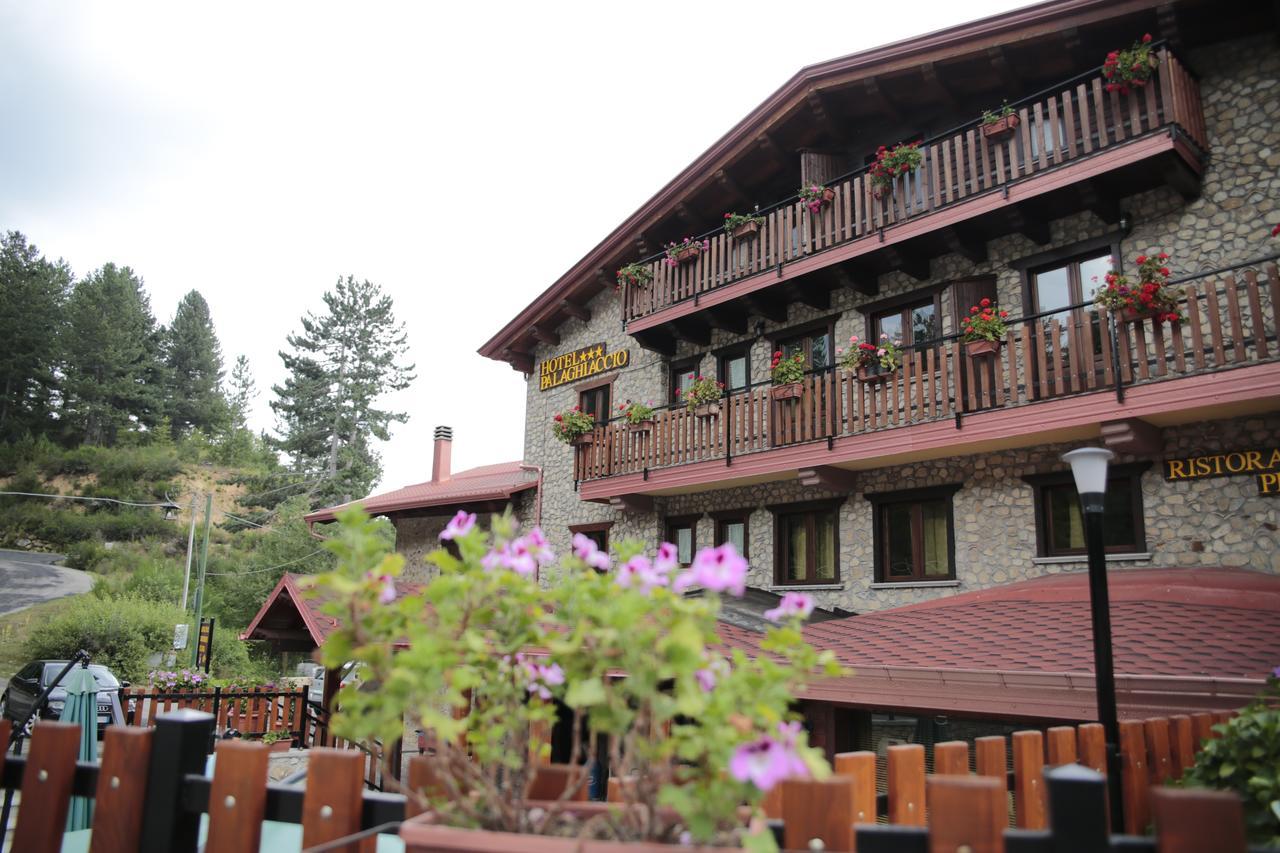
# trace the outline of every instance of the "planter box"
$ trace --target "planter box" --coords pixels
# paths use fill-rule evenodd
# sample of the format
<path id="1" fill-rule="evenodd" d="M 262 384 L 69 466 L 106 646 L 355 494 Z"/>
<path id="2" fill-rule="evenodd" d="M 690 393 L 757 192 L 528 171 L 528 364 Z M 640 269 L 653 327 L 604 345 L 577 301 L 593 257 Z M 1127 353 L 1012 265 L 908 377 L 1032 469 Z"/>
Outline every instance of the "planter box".
<path id="1" fill-rule="evenodd" d="M 984 138 L 991 140 L 1000 140 L 1010 137 L 1020 124 L 1020 118 L 1015 114 L 1010 114 L 1002 117 L 993 122 L 983 124 L 981 128 Z"/>
<path id="2" fill-rule="evenodd" d="M 272 742 L 268 746 L 270 753 L 280 753 L 287 752 L 292 746 L 292 739 L 285 739 Z"/>
<path id="3" fill-rule="evenodd" d="M 987 357 L 998 353 L 1000 346 L 1000 342 L 983 340 L 967 342 L 965 345 L 966 354 L 971 358 Z"/>
<path id="4" fill-rule="evenodd" d="M 1155 312 L 1132 308 L 1126 308 L 1118 310 L 1116 317 L 1119 322 L 1126 323 L 1137 323 L 1155 317 Z"/>
<path id="5" fill-rule="evenodd" d="M 676 260 L 678 264 L 683 264 L 691 262 L 695 260 L 700 256 L 702 249 L 701 244 L 694 244 L 678 251 L 676 255 Z"/>
<path id="6" fill-rule="evenodd" d="M 859 367 L 857 373 L 859 380 L 864 383 L 874 385 L 884 383 L 893 375 L 894 371 L 885 369 L 882 365 L 867 366 Z"/>
<path id="7" fill-rule="evenodd" d="M 574 446 L 588 446 L 593 444 L 595 436 L 593 432 L 588 432 L 573 438 L 570 443 Z"/>
<path id="8" fill-rule="evenodd" d="M 734 240 L 755 238 L 758 234 L 761 223 L 758 221 L 750 221 L 741 224 L 731 231 L 731 236 Z"/>
<path id="9" fill-rule="evenodd" d="M 696 405 L 693 410 L 696 417 L 703 418 L 708 418 L 719 414 L 721 409 L 721 405 L 718 401 Z"/>
<path id="10" fill-rule="evenodd" d="M 406 853 L 483 853 L 518 850 L 527 853 L 663 853 L 691 848 L 647 842 L 627 842 L 579 839 L 571 837 L 539 836 L 441 826 L 433 823 L 434 814 L 427 812 L 402 823 L 399 835 L 404 843 Z M 619 803 L 576 803 L 564 809 L 584 820 L 621 808 Z M 528 801 L 530 807 L 539 806 L 537 801 Z"/>
<path id="11" fill-rule="evenodd" d="M 770 390 L 771 396 L 773 400 L 778 401 L 800 398 L 802 393 L 802 383 L 798 382 L 794 382 L 773 386 Z"/>
<path id="12" fill-rule="evenodd" d="M 651 418 L 634 423 L 630 423 L 627 428 L 631 431 L 639 433 L 647 433 L 651 431 L 654 425 L 654 421 Z"/>

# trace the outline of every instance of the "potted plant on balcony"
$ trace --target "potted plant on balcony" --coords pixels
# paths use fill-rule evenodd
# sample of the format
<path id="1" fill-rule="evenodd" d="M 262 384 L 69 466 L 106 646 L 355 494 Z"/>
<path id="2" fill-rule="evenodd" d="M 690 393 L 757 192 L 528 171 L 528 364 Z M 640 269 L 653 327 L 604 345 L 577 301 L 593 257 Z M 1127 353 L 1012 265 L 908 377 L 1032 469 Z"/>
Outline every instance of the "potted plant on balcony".
<path id="1" fill-rule="evenodd" d="M 771 364 L 771 373 L 772 385 L 770 392 L 773 400 L 778 401 L 800 398 L 802 393 L 802 381 L 805 371 L 805 360 L 802 353 L 797 353 L 789 357 L 784 357 L 782 350 L 773 352 Z"/>
<path id="2" fill-rule="evenodd" d="M 620 404 L 618 408 L 621 415 L 627 422 L 630 430 L 637 432 L 649 432 L 654 424 L 653 418 L 654 412 L 651 404 L 636 402 L 628 400 L 625 404 Z"/>
<path id="3" fill-rule="evenodd" d="M 694 413 L 698 417 L 705 418 L 720 414 L 720 401 L 725 384 L 708 377 L 698 375 L 688 390 L 682 394 L 680 389 L 676 389 L 676 395 L 681 397 L 688 410 Z"/>
<path id="4" fill-rule="evenodd" d="M 1007 331 L 1006 320 L 1008 316 L 1007 312 L 998 308 L 990 299 L 984 297 L 979 304 L 970 308 L 970 315 L 962 320 L 962 338 L 965 343 L 966 354 L 972 358 L 985 357 L 997 353 Z"/>
<path id="5" fill-rule="evenodd" d="M 577 446 L 593 443 L 594 437 L 595 419 L 589 414 L 581 410 L 579 406 L 575 405 L 571 409 L 554 415 L 552 429 L 556 438 L 565 443 Z"/>
<path id="6" fill-rule="evenodd" d="M 1180 291 L 1167 285 L 1171 272 L 1167 265 L 1169 255 L 1162 251 L 1149 255 L 1138 255 L 1135 259 L 1138 269 L 1138 281 L 1134 283 L 1114 269 L 1106 274 L 1103 287 L 1099 288 L 1095 296 L 1095 304 L 1105 308 L 1121 322 L 1139 322 L 1150 317 L 1155 321 L 1178 322 L 1181 318 L 1178 300 L 1181 295 Z"/>
<path id="7" fill-rule="evenodd" d="M 266 731 L 261 738 L 261 742 L 269 747 L 269 751 L 274 753 L 279 752 L 287 752 L 292 746 L 292 736 L 291 732 L 283 731 Z"/>
<path id="8" fill-rule="evenodd" d="M 701 253 L 709 248 L 711 242 L 705 239 L 700 241 L 686 236 L 682 241 L 668 243 L 665 248 L 665 263 L 669 266 L 673 267 L 696 260 Z"/>
<path id="9" fill-rule="evenodd" d="M 756 237 L 763 222 L 763 217 L 757 214 L 740 214 L 733 212 L 724 214 L 724 229 L 734 239 L 748 239 Z"/>
<path id="10" fill-rule="evenodd" d="M 776 851 L 759 806 L 764 793 L 785 778 L 820 778 L 830 772 L 790 709 L 808 677 L 841 674 L 831 652 L 817 653 L 800 632 L 814 602 L 805 594 L 791 593 L 765 616 L 777 624 L 759 638 L 760 653 L 726 650 L 716 631 L 722 595 L 744 595 L 748 563 L 729 544 L 698 551 L 687 570 L 680 567 L 674 546 L 664 543 L 651 558 L 636 541 L 620 543 L 611 556 L 583 536 L 557 564 L 540 529 L 523 533 L 509 515 L 495 518 L 490 532 L 478 527 L 475 515 L 459 512 L 441 534 L 455 550 L 438 549 L 425 558 L 439 570 L 426 586 L 409 593 L 396 587 L 404 558 L 388 550 L 368 516 L 356 507 L 339 513 L 339 532 L 325 545 L 339 557 L 334 571 L 308 579 L 309 592 L 339 623 L 319 651 L 326 666 L 358 661 L 382 691 L 342 688 L 333 730 L 349 740 L 393 742 L 409 720 L 429 735 L 435 749 L 424 756 L 432 786 L 405 792 L 426 810 L 400 828 L 408 853 L 436 850 L 655 850 L 711 844 Z M 533 800 L 530 789 L 550 748 L 541 734 L 557 721 L 557 707 L 566 708 L 570 751 L 584 761 L 566 768 L 566 793 L 558 800 Z M 606 755 L 623 803 L 574 803 Z M 537 574 L 554 570 L 559 583 L 543 586 Z"/>
<path id="11" fill-rule="evenodd" d="M 889 380 L 901 363 L 901 340 L 890 340 L 886 333 L 882 333 L 880 342 L 860 341 L 859 336 L 851 336 L 849 341 L 851 345 L 849 350 L 838 349 L 837 353 L 842 365 L 847 371 L 856 372 L 860 381 L 867 384 L 879 384 Z"/>
<path id="12" fill-rule="evenodd" d="M 877 149 L 875 161 L 869 166 L 868 173 L 871 181 L 873 195 L 877 200 L 892 192 L 899 177 L 919 168 L 924 156 L 919 149 L 920 141 L 911 143 L 901 143 L 890 149 L 882 145 Z"/>
<path id="13" fill-rule="evenodd" d="M 834 189 L 820 184 L 811 182 L 799 189 L 797 193 L 801 202 L 807 207 L 812 214 L 817 214 L 836 197 Z"/>
<path id="14" fill-rule="evenodd" d="M 1128 94 L 1131 90 L 1144 87 L 1150 79 L 1154 69 L 1158 67 L 1159 57 L 1151 51 L 1152 37 L 1148 32 L 1130 48 L 1125 50 L 1111 51 L 1107 56 L 1102 67 L 1102 76 L 1106 82 L 1104 87 L 1108 92 L 1117 91 L 1121 94 Z"/>
<path id="15" fill-rule="evenodd" d="M 638 262 L 634 262 L 621 267 L 616 274 L 616 289 L 625 284 L 633 286 L 641 286 L 649 284 L 654 277 L 649 265 Z"/>
<path id="16" fill-rule="evenodd" d="M 981 117 L 981 131 L 985 139 L 998 141 L 1010 137 L 1020 124 L 1020 119 L 1012 107 L 1005 101 L 999 110 L 985 110 Z"/>

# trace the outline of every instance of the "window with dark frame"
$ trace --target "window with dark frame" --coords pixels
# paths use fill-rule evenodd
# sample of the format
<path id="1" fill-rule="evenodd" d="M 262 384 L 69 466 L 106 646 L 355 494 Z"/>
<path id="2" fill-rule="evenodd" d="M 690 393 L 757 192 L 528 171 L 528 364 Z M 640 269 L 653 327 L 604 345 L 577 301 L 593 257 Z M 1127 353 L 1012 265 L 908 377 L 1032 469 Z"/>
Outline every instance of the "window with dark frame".
<path id="1" fill-rule="evenodd" d="M 875 543 L 876 581 L 880 583 L 898 583 L 955 580 L 953 498 L 960 485 L 946 486 L 865 496 L 872 502 Z"/>
<path id="2" fill-rule="evenodd" d="M 677 559 L 681 566 L 687 566 L 691 564 L 696 550 L 696 526 L 699 516 L 695 515 L 668 517 L 666 521 L 666 536 L 665 541 L 675 545 L 677 553 Z"/>
<path id="3" fill-rule="evenodd" d="M 785 357 L 789 358 L 800 352 L 804 357 L 806 370 L 816 371 L 831 367 L 835 362 L 833 342 L 833 321 L 828 320 L 813 324 L 794 332 L 783 331 L 774 339 L 773 350 L 782 352 Z"/>
<path id="4" fill-rule="evenodd" d="M 1086 554 L 1081 509 L 1072 474 L 1068 471 L 1041 475 L 1030 475 L 1022 478 L 1035 488 L 1037 551 L 1039 557 L 1082 556 Z M 1105 506 L 1104 542 L 1107 553 L 1144 553 L 1146 549 L 1144 514 L 1141 486 L 1141 473 L 1149 467 L 1149 463 L 1135 463 L 1130 465 L 1113 466 L 1108 472 Z"/>
<path id="5" fill-rule="evenodd" d="M 609 547 L 609 531 L 613 522 L 600 522 L 569 526 L 570 535 L 581 534 L 594 542 L 598 550 L 608 553 Z"/>
<path id="6" fill-rule="evenodd" d="M 732 511 L 711 513 L 715 523 L 715 546 L 719 546 L 727 542 L 733 544 L 738 553 L 745 558 L 749 557 L 749 518 L 750 510 L 745 509 Z"/>
<path id="7" fill-rule="evenodd" d="M 1069 347 L 1070 338 L 1069 329 L 1076 324 L 1089 323 L 1091 327 L 1094 355 L 1101 355 L 1101 338 L 1098 316 L 1092 302 L 1096 290 L 1105 284 L 1105 275 L 1111 270 L 1112 246 L 1104 245 L 1073 255 L 1066 255 L 1025 269 L 1028 314 L 1035 315 L 1052 311 L 1038 320 L 1047 342 L 1051 334 L 1051 323 L 1056 320 L 1059 325 L 1059 341 L 1048 343 L 1063 348 Z M 1069 307 L 1089 303 L 1079 308 Z"/>
<path id="8" fill-rule="evenodd" d="M 670 368 L 669 395 L 669 403 L 673 405 L 683 404 L 685 396 L 691 388 L 698 374 L 698 366 L 696 361 L 692 362 L 673 363 Z"/>
<path id="9" fill-rule="evenodd" d="M 593 417 L 597 426 L 606 425 L 611 415 L 610 408 L 610 384 L 605 384 L 579 392 L 579 405 L 581 410 Z"/>
<path id="10" fill-rule="evenodd" d="M 834 584 L 840 582 L 838 535 L 840 501 L 772 507 L 775 517 L 775 585 L 789 585 Z"/>
<path id="11" fill-rule="evenodd" d="M 750 384 L 750 349 L 746 346 L 722 352 L 718 356 L 718 380 L 723 383 L 727 393 L 746 389 Z"/>
<path id="12" fill-rule="evenodd" d="M 937 297 L 898 308 L 888 309 L 872 315 L 870 335 L 873 342 L 878 341 L 883 334 L 893 341 L 900 341 L 902 347 L 910 347 L 918 343 L 937 340 L 942 334 L 941 318 Z"/>

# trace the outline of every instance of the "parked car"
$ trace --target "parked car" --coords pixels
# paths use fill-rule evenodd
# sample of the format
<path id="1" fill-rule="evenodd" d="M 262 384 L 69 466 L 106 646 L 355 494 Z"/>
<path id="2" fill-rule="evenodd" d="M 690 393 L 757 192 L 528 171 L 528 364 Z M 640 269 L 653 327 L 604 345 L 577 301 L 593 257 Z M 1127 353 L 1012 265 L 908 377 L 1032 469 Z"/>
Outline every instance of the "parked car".
<path id="1" fill-rule="evenodd" d="M 40 660 L 29 663 L 10 679 L 8 686 L 0 700 L 0 717 L 9 719 L 16 725 L 26 717 L 44 689 L 50 685 L 66 665 L 67 661 Z M 112 723 L 113 697 L 129 682 L 122 682 L 105 666 L 91 663 L 88 668 L 99 688 L 97 699 L 97 712 L 100 737 L 104 727 Z M 66 698 L 66 689 L 60 684 L 50 692 L 44 706 L 32 721 L 36 719 L 57 719 L 62 712 Z"/>

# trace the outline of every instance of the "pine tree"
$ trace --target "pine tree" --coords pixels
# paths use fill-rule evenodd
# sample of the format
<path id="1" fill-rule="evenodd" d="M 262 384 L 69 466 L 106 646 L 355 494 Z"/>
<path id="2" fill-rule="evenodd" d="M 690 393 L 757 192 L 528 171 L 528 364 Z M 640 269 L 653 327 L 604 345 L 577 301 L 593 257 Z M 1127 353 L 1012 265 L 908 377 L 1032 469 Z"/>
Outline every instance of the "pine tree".
<path id="1" fill-rule="evenodd" d="M 167 409 L 175 438 L 194 428 L 215 435 L 228 424 L 228 404 L 223 396 L 220 385 L 223 374 L 220 345 L 213 324 L 208 305 L 198 291 L 192 290 L 180 301 L 166 335 L 165 362 L 168 369 Z"/>
<path id="2" fill-rule="evenodd" d="M 108 264 L 77 283 L 68 301 L 66 330 L 62 338 L 66 419 L 73 436 L 91 444 L 113 445 L 119 432 L 136 424 L 154 428 L 163 415 L 164 366 L 161 360 L 161 333 L 156 327 L 142 281 L 128 268 Z"/>
<path id="3" fill-rule="evenodd" d="M 378 408 L 377 402 L 382 395 L 407 388 L 414 378 L 412 365 L 402 363 L 407 347 L 403 325 L 395 320 L 392 301 L 377 285 L 348 276 L 322 297 L 327 311 L 319 317 L 310 312 L 301 319 L 302 332 L 287 337 L 292 351 L 279 353 L 289 374 L 282 385 L 272 386 L 277 398 L 270 404 L 280 420 L 278 447 L 291 457 L 296 471 L 323 475 L 327 480 L 314 494 L 320 502 L 364 496 L 381 475 L 381 461 L 371 446 L 371 439 L 388 440 L 391 424 L 407 421 L 406 414 Z"/>
<path id="4" fill-rule="evenodd" d="M 26 434 L 42 434 L 49 430 L 57 402 L 58 332 L 64 320 L 64 311 L 72 280 L 70 270 L 64 262 L 53 263 L 41 257 L 35 245 L 29 245 L 21 233 L 12 230 L 0 240 L 0 440 L 11 440 Z"/>
<path id="5" fill-rule="evenodd" d="M 257 395 L 256 384 L 247 357 L 241 353 L 237 358 L 231 373 L 227 398 L 231 429 L 246 429 L 250 410 L 253 402 Z"/>

